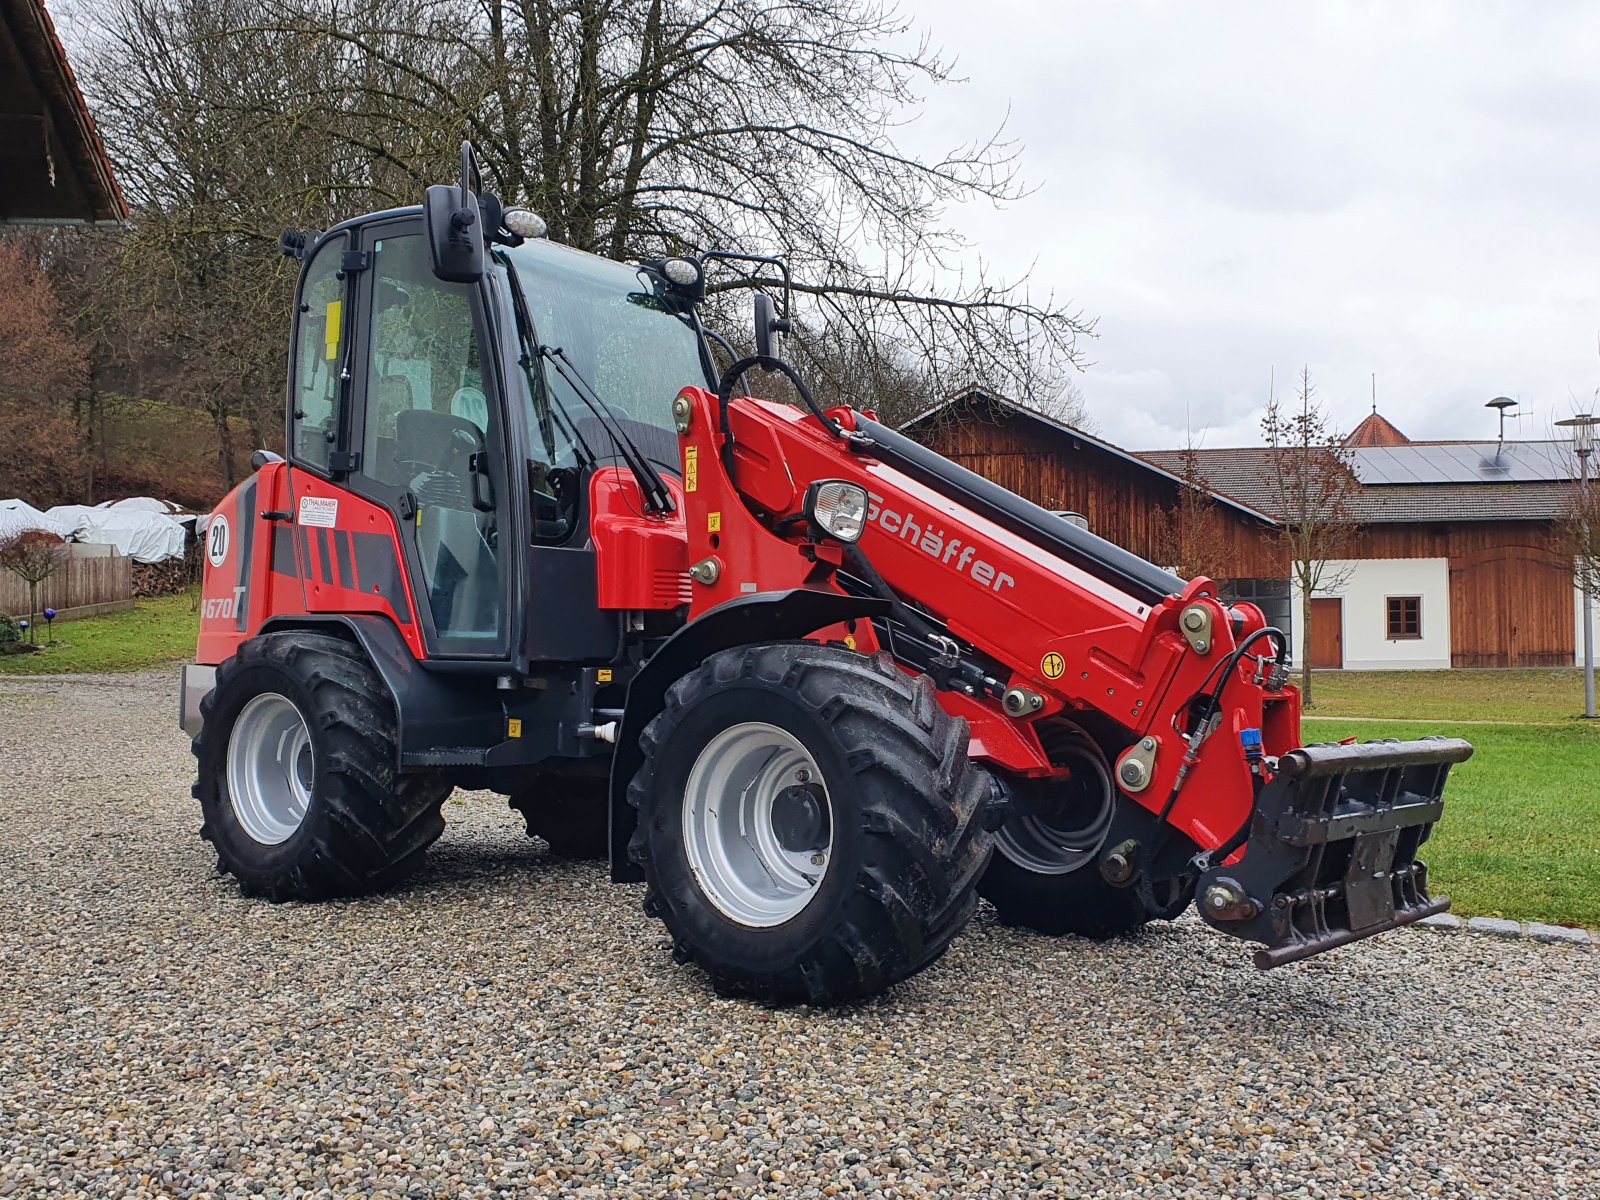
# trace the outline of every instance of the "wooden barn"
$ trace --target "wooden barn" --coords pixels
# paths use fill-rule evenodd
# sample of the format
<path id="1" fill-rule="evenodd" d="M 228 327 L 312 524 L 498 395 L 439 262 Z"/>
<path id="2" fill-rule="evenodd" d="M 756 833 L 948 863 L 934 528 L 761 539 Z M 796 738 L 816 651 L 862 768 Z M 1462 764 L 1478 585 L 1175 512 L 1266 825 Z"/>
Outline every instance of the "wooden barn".
<path id="1" fill-rule="evenodd" d="M 1082 514 L 1093 531 L 1165 567 L 1179 564 L 1173 528 L 1187 479 L 1202 483 L 1216 502 L 1203 557 L 1232 598 L 1252 600 L 1292 636 L 1316 667 L 1371 669 L 1573 666 L 1581 637 L 1572 564 L 1556 547 L 1556 524 L 1571 495 L 1577 464 L 1561 442 L 1412 442 L 1375 412 L 1349 438 L 1351 468 L 1359 483 L 1351 508 L 1360 526 L 1354 555 L 1327 573 L 1338 582 L 1313 598 L 1312 645 L 1305 648 L 1271 497 L 1268 450 L 1252 448 L 1134 453 L 975 388 L 909 422 L 905 430 L 959 463 L 1048 508 Z"/>

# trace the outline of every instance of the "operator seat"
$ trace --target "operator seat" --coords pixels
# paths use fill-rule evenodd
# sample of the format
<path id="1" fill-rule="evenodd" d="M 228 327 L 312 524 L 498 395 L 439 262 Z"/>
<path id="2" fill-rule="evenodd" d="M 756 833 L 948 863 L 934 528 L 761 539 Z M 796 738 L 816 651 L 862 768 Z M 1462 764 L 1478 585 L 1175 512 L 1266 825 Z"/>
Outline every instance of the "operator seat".
<path id="1" fill-rule="evenodd" d="M 470 421 L 486 436 L 488 428 L 487 400 L 485 394 L 480 388 L 465 386 L 456 390 L 450 402 L 450 413 L 454 416 Z"/>

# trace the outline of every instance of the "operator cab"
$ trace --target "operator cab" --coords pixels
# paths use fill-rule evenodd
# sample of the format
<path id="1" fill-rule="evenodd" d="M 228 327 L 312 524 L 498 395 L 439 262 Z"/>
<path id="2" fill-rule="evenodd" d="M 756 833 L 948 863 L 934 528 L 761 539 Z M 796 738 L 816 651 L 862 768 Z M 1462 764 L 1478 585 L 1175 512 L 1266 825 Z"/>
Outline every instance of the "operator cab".
<path id="1" fill-rule="evenodd" d="M 682 387 L 711 383 L 711 364 L 691 305 L 678 303 L 660 274 L 503 230 L 492 240 L 475 279 L 453 279 L 430 237 L 430 206 L 387 211 L 344 223 L 318 236 L 285 234 L 284 249 L 302 260 L 290 373 L 288 453 L 293 466 L 387 510 L 398 528 L 427 659 L 499 671 L 536 671 L 538 662 L 612 662 L 622 650 L 626 615 L 598 607 L 595 557 L 588 533 L 588 481 L 595 470 L 616 465 L 633 471 L 648 498 L 647 480 L 681 473 L 670 402 Z M 499 227 L 500 205 L 486 194 L 483 213 Z M 364 545 L 358 529 L 350 534 L 356 557 Z"/>

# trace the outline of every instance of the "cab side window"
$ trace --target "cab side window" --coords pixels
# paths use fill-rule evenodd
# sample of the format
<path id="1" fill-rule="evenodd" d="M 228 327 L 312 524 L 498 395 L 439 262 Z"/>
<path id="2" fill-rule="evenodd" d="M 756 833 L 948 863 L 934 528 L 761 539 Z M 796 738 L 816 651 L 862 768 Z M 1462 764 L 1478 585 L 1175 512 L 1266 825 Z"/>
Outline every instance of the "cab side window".
<path id="1" fill-rule="evenodd" d="M 467 287 L 443 282 L 433 276 L 424 239 L 413 234 L 382 239 L 374 247 L 372 326 L 363 455 L 364 470 L 370 477 L 397 488 L 411 488 L 422 466 L 432 466 L 450 428 L 486 443 L 490 421 Z M 416 413 L 435 413 L 437 420 L 408 415 Z"/>
<path id="2" fill-rule="evenodd" d="M 292 386 L 293 450 L 296 461 L 326 473 L 339 431 L 340 375 L 346 348 L 346 287 L 341 275 L 342 257 L 347 247 L 347 239 L 339 236 L 322 246 L 306 269 L 302 286 Z"/>

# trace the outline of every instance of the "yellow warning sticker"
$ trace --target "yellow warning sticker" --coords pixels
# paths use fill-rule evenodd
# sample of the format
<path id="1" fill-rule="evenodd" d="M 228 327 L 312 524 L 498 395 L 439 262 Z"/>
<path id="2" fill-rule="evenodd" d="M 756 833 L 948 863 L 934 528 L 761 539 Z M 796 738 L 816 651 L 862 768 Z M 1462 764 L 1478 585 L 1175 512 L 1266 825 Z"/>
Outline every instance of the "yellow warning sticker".
<path id="1" fill-rule="evenodd" d="M 855 638 L 851 635 L 847 635 L 844 639 L 845 646 L 852 651 L 857 649 L 857 644 Z"/>
<path id="2" fill-rule="evenodd" d="M 612 669 L 598 669 L 596 677 L 598 683 L 610 683 L 613 679 L 613 673 Z"/>
<path id="3" fill-rule="evenodd" d="M 327 303 L 325 314 L 325 358 L 330 361 L 335 360 L 338 355 L 342 325 L 342 300 L 335 299 Z"/>
<path id="4" fill-rule="evenodd" d="M 518 739 L 522 737 L 522 720 L 517 718 L 508 718 L 507 723 L 507 738 Z"/>
<path id="5" fill-rule="evenodd" d="M 1064 658 L 1059 652 L 1049 652 L 1041 659 L 1041 672 L 1047 679 L 1054 680 L 1061 678 L 1065 672 L 1066 666 Z"/>
<path id="6" fill-rule="evenodd" d="M 713 533 L 720 532 L 722 527 L 721 516 L 720 511 L 708 513 L 708 532 Z"/>
<path id="7" fill-rule="evenodd" d="M 698 477 L 698 446 L 689 446 L 684 448 L 684 489 L 687 494 L 697 491 Z"/>

